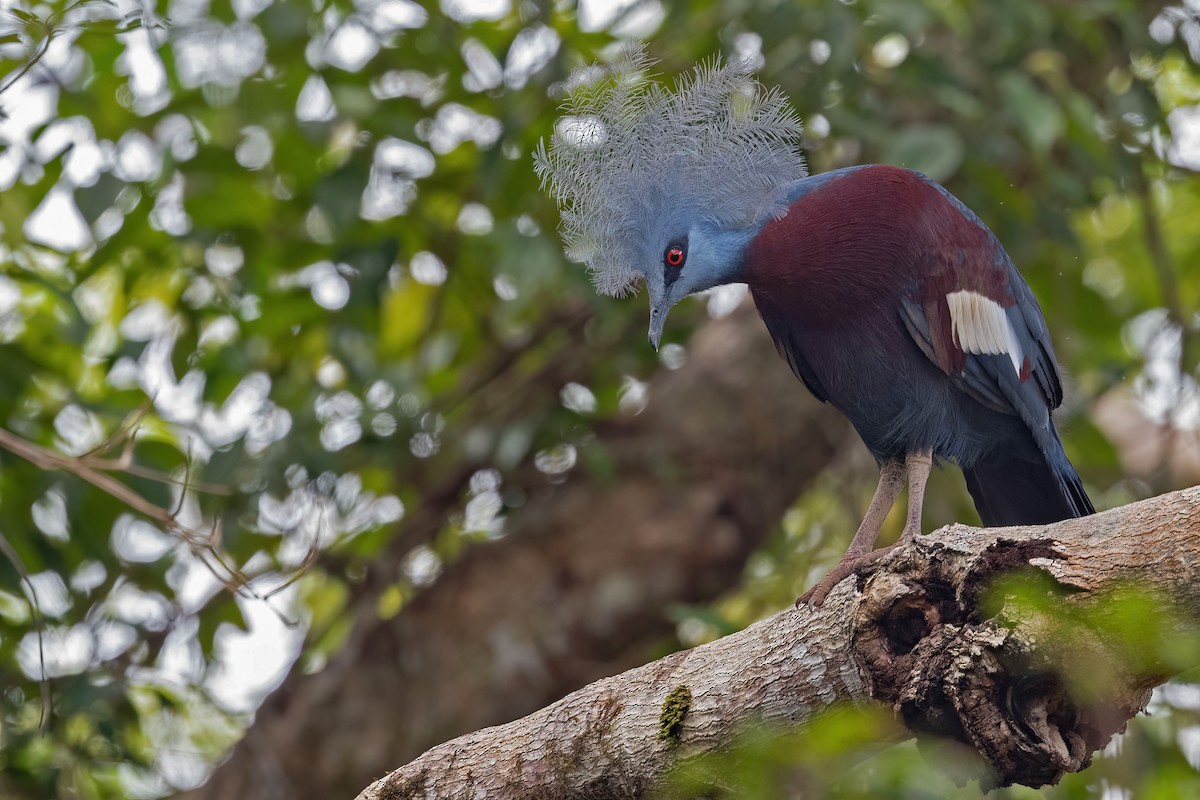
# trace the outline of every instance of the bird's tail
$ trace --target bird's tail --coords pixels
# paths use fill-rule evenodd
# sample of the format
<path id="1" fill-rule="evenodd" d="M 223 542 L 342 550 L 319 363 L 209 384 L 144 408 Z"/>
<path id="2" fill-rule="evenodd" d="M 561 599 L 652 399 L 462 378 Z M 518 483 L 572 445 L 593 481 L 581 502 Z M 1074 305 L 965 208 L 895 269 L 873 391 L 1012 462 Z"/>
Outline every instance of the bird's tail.
<path id="1" fill-rule="evenodd" d="M 1036 449 L 1032 458 L 1012 452 L 997 452 L 964 470 L 967 486 L 984 525 L 988 527 L 1041 524 L 1093 514 L 1095 510 L 1083 487 L 1080 479 L 1067 457 L 1055 431 L 1051 445 L 1045 452 Z"/>

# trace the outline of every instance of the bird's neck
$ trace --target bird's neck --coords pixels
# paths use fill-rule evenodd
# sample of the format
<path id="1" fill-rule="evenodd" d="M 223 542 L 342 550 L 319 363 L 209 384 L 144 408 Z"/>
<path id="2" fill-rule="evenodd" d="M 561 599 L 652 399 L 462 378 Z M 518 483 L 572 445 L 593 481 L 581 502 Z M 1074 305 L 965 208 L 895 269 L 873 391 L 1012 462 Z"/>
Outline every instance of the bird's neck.
<path id="1" fill-rule="evenodd" d="M 873 166 L 874 165 L 854 165 L 833 170 L 820 174 L 807 176 L 787 184 L 780 188 L 778 192 L 785 207 L 793 204 L 810 192 L 823 188 L 828 184 L 840 178 Z"/>
<path id="2" fill-rule="evenodd" d="M 696 257 L 689 260 L 685 273 L 689 273 L 689 292 L 696 292 L 726 284 L 741 282 L 748 245 L 757 234 L 761 226 L 734 230 L 721 230 L 713 228 L 694 228 L 689 237 L 689 250 Z"/>
<path id="3" fill-rule="evenodd" d="M 820 204 L 817 198 L 821 190 L 839 179 L 869 167 L 871 165 L 858 165 L 804 178 L 781 186 L 764 199 L 755 220 L 749 227 L 733 230 L 699 227 L 693 228 L 690 234 L 690 250 L 700 259 L 688 261 L 688 270 L 692 273 L 689 293 L 731 283 L 755 283 L 755 269 L 747 270 L 747 263 L 751 256 L 752 243 L 769 228 L 774 229 L 773 237 L 792 238 L 790 233 L 798 233 L 806 221 L 803 213 L 792 215 L 797 207 L 806 202 L 811 208 Z M 795 257 L 804 241 L 804 236 L 796 236 L 780 255 L 791 256 L 773 265 L 774 269 L 793 273 L 786 278 L 795 278 L 793 270 Z"/>

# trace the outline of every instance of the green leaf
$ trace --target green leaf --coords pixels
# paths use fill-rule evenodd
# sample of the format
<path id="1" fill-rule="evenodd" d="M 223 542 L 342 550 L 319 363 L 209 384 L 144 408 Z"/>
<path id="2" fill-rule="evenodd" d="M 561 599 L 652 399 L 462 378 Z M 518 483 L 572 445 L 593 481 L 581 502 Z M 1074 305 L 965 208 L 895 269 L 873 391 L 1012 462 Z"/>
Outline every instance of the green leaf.
<path id="1" fill-rule="evenodd" d="M 1064 134 L 1065 124 L 1062 110 L 1055 100 L 1039 91 L 1028 78 L 1018 72 L 1008 72 L 1000 78 L 999 86 L 1005 99 L 1005 108 L 1016 120 L 1020 128 L 1036 153 L 1045 153 Z"/>
<path id="2" fill-rule="evenodd" d="M 915 126 L 899 131 L 885 143 L 885 161 L 919 171 L 940 182 L 948 180 L 958 169 L 964 158 L 964 144 L 960 134 L 946 126 Z"/>

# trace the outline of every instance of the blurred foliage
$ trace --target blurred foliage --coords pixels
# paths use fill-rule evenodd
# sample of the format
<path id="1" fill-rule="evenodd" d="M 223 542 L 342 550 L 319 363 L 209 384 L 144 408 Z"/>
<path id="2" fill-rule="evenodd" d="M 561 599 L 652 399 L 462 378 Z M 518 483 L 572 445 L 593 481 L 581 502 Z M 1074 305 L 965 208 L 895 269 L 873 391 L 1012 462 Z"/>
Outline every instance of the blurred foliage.
<path id="1" fill-rule="evenodd" d="M 980 766 L 977 754 L 961 746 L 936 740 L 910 741 L 883 749 L 880 744 L 898 736 L 891 718 L 874 708 L 847 708 L 825 715 L 801 733 L 776 731 L 764 728 L 746 731 L 729 752 L 685 762 L 676 770 L 659 797 L 680 800 L 702 797 L 719 799 L 766 800 L 790 796 L 852 800 L 884 797 L 908 800 L 966 800 L 983 796 L 977 782 Z M 1057 787 L 1038 789 L 1011 787 L 995 789 L 986 796 L 1000 800 L 1028 800 L 1050 797 L 1066 800 L 1118 796 L 1166 800 L 1193 797 L 1200 786 L 1191 750 L 1186 758 L 1174 743 L 1181 738 L 1194 747 L 1195 734 L 1170 724 L 1154 726 L 1138 723 L 1084 773 L 1067 775 Z M 1167 711 L 1162 704 L 1153 711 Z"/>
<path id="2" fill-rule="evenodd" d="M 158 796 L 199 782 L 270 682 L 242 697 L 227 689 L 246 614 L 266 607 L 307 633 L 301 663 L 314 670 L 336 651 L 362 595 L 381 616 L 392 616 L 464 546 L 503 533 L 503 517 L 534 487 L 576 469 L 610 477 L 591 430 L 598 421 L 639 409 L 632 391 L 660 366 L 644 343 L 643 307 L 595 298 L 582 271 L 562 261 L 553 206 L 539 193 L 528 154 L 555 123 L 555 83 L 625 34 L 643 35 L 668 76 L 715 52 L 760 60 L 763 82 L 782 85 L 805 118 L 813 171 L 871 160 L 907 164 L 943 181 L 994 228 L 1036 290 L 1076 385 L 1066 427 L 1068 450 L 1101 506 L 1167 488 L 1170 474 L 1126 475 L 1119 452 L 1083 412 L 1117 386 L 1133 390 L 1174 433 L 1195 437 L 1200 244 L 1198 156 L 1176 147 L 1172 124 L 1193 120 L 1200 93 L 1194 6 L 1155 10 L 1130 0 L 989 3 L 949 0 L 635 2 L 610 20 L 595 3 L 584 31 L 572 3 L 216 0 L 175 0 L 165 7 L 93 1 L 4 4 L 0 35 L 0 427 L 74 467 L 51 472 L 6 451 L 0 463 L 0 795 L 17 798 Z M 802 496 L 777 540 L 752 559 L 742 591 L 713 609 L 674 609 L 683 641 L 698 641 L 785 605 L 839 552 L 870 492 L 861 455 Z M 1196 731 L 1184 710 L 1135 725 L 1120 753 L 1058 789 L 1061 797 L 1099 796 L 1102 786 L 1195 783 Z M 820 750 L 787 737 L 760 736 L 761 757 L 790 770 L 805 751 L 824 781 L 830 761 L 850 765 L 882 722 L 845 715 Z M 844 797 L 886 784 L 906 796 L 949 796 L 907 748 L 892 748 L 828 790 Z M 931 491 L 926 524 L 974 518 L 957 477 L 943 476 Z M 163 511 L 147 519 L 85 479 L 86 468 L 107 473 Z M 705 315 L 701 304 L 673 316 L 668 338 L 680 341 Z M 400 524 L 435 512 L 434 529 L 414 538 Z M 742 797 L 773 796 L 747 782 Z"/>

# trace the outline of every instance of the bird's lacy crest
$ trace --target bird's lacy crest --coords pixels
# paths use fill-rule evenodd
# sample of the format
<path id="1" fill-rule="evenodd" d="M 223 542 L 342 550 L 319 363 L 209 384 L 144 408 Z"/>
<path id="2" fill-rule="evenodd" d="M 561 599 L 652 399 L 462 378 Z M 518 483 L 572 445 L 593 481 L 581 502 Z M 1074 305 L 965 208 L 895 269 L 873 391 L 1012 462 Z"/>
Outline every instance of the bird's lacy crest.
<path id="1" fill-rule="evenodd" d="M 581 67 L 568 79 L 564 112 L 549 143 L 539 143 L 534 163 L 543 184 L 562 209 L 562 233 L 568 257 L 584 262 L 592 272 L 597 289 L 606 294 L 624 294 L 644 270 L 658 263 L 665 239 L 699 221 L 723 230 L 745 229 L 765 214 L 768 219 L 787 212 L 779 190 L 807 174 L 800 148 L 801 123 L 780 91 L 763 89 L 744 63 L 724 64 L 715 59 L 698 66 L 670 89 L 648 76 L 652 63 L 641 47 L 629 49 L 613 65 Z"/>

